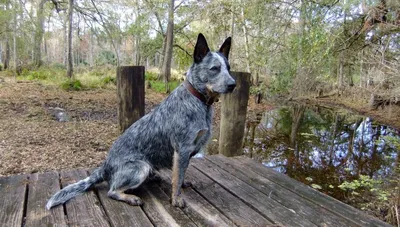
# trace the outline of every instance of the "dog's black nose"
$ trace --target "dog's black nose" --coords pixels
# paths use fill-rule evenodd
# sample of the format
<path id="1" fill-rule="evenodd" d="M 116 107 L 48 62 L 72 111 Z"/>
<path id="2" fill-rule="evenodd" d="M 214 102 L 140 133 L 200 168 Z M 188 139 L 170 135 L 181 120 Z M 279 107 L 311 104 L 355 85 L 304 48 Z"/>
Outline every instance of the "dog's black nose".
<path id="1" fill-rule="evenodd" d="M 228 84 L 228 92 L 232 92 L 236 86 L 236 84 L 234 83 L 232 84 Z"/>

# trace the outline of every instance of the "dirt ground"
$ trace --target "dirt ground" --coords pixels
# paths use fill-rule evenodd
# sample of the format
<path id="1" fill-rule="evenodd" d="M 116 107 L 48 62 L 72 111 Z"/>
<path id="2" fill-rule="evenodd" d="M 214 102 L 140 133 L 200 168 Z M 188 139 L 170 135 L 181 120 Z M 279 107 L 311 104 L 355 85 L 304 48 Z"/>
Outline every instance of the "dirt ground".
<path id="1" fill-rule="evenodd" d="M 57 87 L 42 85 L 38 82 L 17 82 L 12 78 L 7 78 L 0 79 L 0 176 L 4 176 L 16 174 L 40 172 L 57 169 L 68 169 L 80 167 L 96 167 L 104 160 L 110 146 L 119 134 L 117 119 L 117 98 L 115 89 L 98 89 L 86 91 L 65 91 Z M 148 90 L 146 94 L 146 112 L 148 112 L 163 100 L 167 96 Z M 255 112 L 266 110 L 271 107 L 265 104 L 257 105 L 251 99 L 249 106 L 249 117 L 252 118 Z M 220 103 L 215 103 L 214 135 L 218 138 Z M 66 114 L 68 121 L 62 123 L 56 119 L 59 113 Z M 214 147 L 217 142 L 214 138 L 211 143 L 215 143 Z"/>

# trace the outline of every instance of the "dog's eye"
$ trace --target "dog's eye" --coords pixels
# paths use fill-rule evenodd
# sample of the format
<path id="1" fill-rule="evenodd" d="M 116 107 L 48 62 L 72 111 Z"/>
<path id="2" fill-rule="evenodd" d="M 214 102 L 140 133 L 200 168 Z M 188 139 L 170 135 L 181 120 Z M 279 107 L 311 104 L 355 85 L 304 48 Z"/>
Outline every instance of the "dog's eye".
<path id="1" fill-rule="evenodd" d="M 213 71 L 217 71 L 221 68 L 218 66 L 214 66 L 209 69 Z"/>

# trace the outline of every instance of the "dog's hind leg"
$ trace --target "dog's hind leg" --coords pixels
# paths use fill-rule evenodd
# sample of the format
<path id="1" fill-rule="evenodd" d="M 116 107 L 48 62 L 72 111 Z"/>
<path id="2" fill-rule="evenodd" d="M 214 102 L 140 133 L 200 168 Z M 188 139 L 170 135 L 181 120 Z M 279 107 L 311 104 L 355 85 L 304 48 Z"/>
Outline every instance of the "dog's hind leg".
<path id="1" fill-rule="evenodd" d="M 126 194 L 127 190 L 131 190 L 136 188 L 140 186 L 146 179 L 149 175 L 151 171 L 151 166 L 145 161 L 138 160 L 129 163 L 128 165 L 125 165 L 113 175 L 110 184 L 110 189 L 108 192 L 108 197 L 117 200 L 125 202 L 131 205 L 142 205 L 143 203 L 141 199 L 137 196 L 130 194 Z"/>

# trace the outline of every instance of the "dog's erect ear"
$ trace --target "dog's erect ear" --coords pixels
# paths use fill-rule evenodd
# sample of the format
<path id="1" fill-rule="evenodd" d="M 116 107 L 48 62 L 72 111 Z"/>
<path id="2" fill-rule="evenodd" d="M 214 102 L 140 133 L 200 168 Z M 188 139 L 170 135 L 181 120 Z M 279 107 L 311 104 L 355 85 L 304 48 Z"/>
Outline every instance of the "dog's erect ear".
<path id="1" fill-rule="evenodd" d="M 224 42 L 221 47 L 219 51 L 220 52 L 228 59 L 229 54 L 231 46 L 231 37 L 228 37 Z"/>
<path id="2" fill-rule="evenodd" d="M 207 42 L 204 36 L 200 33 L 197 40 L 194 52 L 194 62 L 197 63 L 201 62 L 201 61 L 207 54 L 210 50 L 208 46 Z"/>

